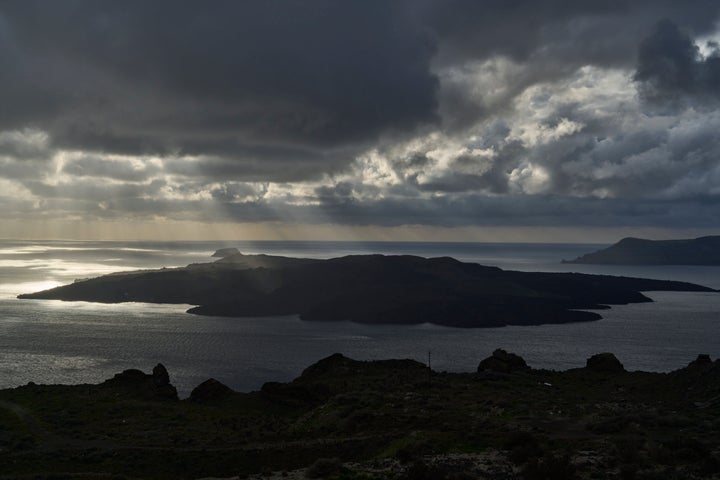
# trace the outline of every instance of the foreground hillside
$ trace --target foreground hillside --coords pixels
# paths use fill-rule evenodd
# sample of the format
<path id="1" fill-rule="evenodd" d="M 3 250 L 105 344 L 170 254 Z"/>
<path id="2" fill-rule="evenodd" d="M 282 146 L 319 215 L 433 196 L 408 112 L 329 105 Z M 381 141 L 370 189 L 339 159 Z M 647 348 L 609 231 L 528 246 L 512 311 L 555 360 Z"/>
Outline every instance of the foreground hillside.
<path id="1" fill-rule="evenodd" d="M 670 240 L 658 241 L 634 238 L 625 238 L 610 247 L 584 255 L 578 258 L 564 263 L 591 264 L 640 265 L 702 265 L 715 266 L 720 265 L 720 236 L 707 236 L 694 239 Z"/>
<path id="2" fill-rule="evenodd" d="M 189 312 L 198 314 L 241 317 L 299 314 L 305 320 L 339 321 L 344 320 L 367 323 L 391 323 L 406 324 L 426 322 L 459 327 L 489 327 L 587 321 L 602 318 L 597 313 L 578 310 L 606 308 L 611 305 L 650 301 L 640 291 L 713 291 L 706 287 L 680 282 L 569 273 L 538 273 L 509 271 L 459 261 L 446 257 L 429 259 L 412 256 L 364 255 L 318 260 L 234 253 L 213 263 L 195 264 L 182 268 L 149 270 L 108 275 L 40 292 L 19 296 L 28 299 L 79 300 L 112 303 L 132 301 L 137 302 L 174 303 L 198 305 Z"/>
<path id="3" fill-rule="evenodd" d="M 490 478 L 495 479 L 720 479 L 720 362 L 701 355 L 687 367 L 668 374 L 625 371 L 611 353 L 589 358 L 587 367 L 563 372 L 532 370 L 520 357 L 499 350 L 480 364 L 478 373 L 450 374 L 431 371 L 425 366 L 412 360 L 356 361 L 337 354 L 317 362 L 291 383 L 268 383 L 258 392 L 238 393 L 211 379 L 196 388 L 190 398 L 179 401 L 165 369 L 159 364 L 150 375 L 130 369 L 99 385 L 29 385 L 0 391 L 0 478 L 137 478 L 160 479 L 215 477 L 375 479 L 389 480 Z"/>

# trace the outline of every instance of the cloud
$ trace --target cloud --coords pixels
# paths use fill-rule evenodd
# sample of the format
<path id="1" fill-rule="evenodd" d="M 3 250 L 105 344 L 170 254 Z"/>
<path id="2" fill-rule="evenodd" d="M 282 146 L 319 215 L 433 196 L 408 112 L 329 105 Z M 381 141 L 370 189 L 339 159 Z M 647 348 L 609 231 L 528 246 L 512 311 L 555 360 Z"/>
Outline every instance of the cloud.
<path id="1" fill-rule="evenodd" d="M 714 106 L 720 96 L 720 49 L 716 43 L 708 46 L 709 54 L 705 56 L 701 54 L 700 49 L 686 33 L 682 32 L 676 24 L 667 19 L 658 23 L 651 35 L 640 44 L 637 66 L 634 79 L 638 82 L 641 94 L 646 101 L 657 106 L 681 108 L 688 101 L 699 107 L 710 100 Z"/>
<path id="2" fill-rule="evenodd" d="M 572 1 L 430 0 L 387 2 L 216 1 L 201 7 L 191 2 L 82 0 L 62 4 L 30 1 L 0 5 L 0 103 L 0 184 L 15 194 L 1 199 L 14 216 L 219 221 L 465 226 L 482 225 L 706 226 L 718 219 L 715 210 L 720 189 L 720 116 L 716 111 L 720 79 L 720 54 L 715 39 L 720 6 L 715 0 Z"/>
<path id="3" fill-rule="evenodd" d="M 433 2 L 427 11 L 426 20 L 441 39 L 439 61 L 447 63 L 465 63 L 468 58 L 489 58 L 500 56 L 524 63 L 538 56 L 557 65 L 567 64 L 576 67 L 590 64 L 605 68 L 613 68 L 631 65 L 635 59 L 637 45 L 658 20 L 667 17 L 698 35 L 715 30 L 720 6 L 712 0 L 691 0 L 681 4 L 672 0 L 637 0 L 633 1 L 615 0 L 600 2 L 593 0 L 521 0 L 510 2 L 502 0 L 445 0 Z"/>
<path id="4" fill-rule="evenodd" d="M 63 163 L 62 172 L 67 175 L 75 178 L 88 177 L 118 180 L 128 182 L 144 182 L 148 179 L 160 173 L 160 168 L 159 161 L 140 161 L 123 158 L 105 158 L 97 156 L 83 156 L 67 160 Z"/>
<path id="5" fill-rule="evenodd" d="M 36 2 L 5 4 L 1 7 L 6 42 L 0 48 L 5 67 L 0 77 L 0 90 L 13 93 L 4 103 L 3 123 L 34 126 L 48 132 L 57 147 L 124 154 L 159 154 L 212 155 L 233 158 L 252 148 L 259 156 L 266 150 L 282 148 L 301 157 L 309 148 L 320 149 L 318 157 L 333 146 L 363 145 L 382 134 L 401 133 L 435 121 L 437 80 L 428 67 L 435 48 L 431 37 L 409 12 L 406 3 L 317 1 L 311 6 L 294 0 L 280 3 L 218 1 L 199 9 L 196 3 L 171 1 L 118 3 L 104 0 L 73 2 L 65 5 Z"/>
<path id="6" fill-rule="evenodd" d="M 433 66 L 441 80 L 440 98 L 444 124 L 453 129 L 467 128 L 498 114 L 503 115 L 511 108 L 515 98 L 528 88 L 541 83 L 560 81 L 572 75 L 580 68 L 590 66 L 602 69 L 629 69 L 635 66 L 639 45 L 660 19 L 668 18 L 696 36 L 702 36 L 716 31 L 720 5 L 712 0 L 695 0 L 681 3 L 670 0 L 605 1 L 523 0 L 509 2 L 501 0 L 449 0 L 432 2 L 426 17 L 438 37 L 438 53 L 433 60 Z"/>
<path id="7" fill-rule="evenodd" d="M 0 131 L 0 157 L 11 158 L 15 160 L 45 160 L 49 158 L 52 152 L 49 146 L 49 138 L 46 132 L 27 128 L 22 130 L 4 131 Z"/>

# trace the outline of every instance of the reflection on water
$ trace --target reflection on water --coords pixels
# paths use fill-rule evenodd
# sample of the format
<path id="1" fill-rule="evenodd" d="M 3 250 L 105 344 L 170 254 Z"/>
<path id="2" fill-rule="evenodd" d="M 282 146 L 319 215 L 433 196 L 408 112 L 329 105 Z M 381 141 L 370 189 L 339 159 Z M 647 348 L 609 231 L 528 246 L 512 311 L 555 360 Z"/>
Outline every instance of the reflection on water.
<path id="1" fill-rule="evenodd" d="M 173 266 L 208 260 L 215 249 L 227 245 L 193 243 L 132 245 L 76 242 L 42 248 L 0 242 L 0 261 L 17 262 L 0 265 L 0 388 L 33 381 L 40 383 L 76 383 L 99 382 L 128 367 L 149 370 L 158 362 L 164 362 L 182 395 L 211 376 L 239 390 L 258 389 L 264 381 L 284 381 L 298 376 L 304 367 L 336 351 L 359 359 L 412 358 L 423 362 L 431 349 L 434 369 L 471 372 L 494 348 L 501 347 L 521 353 L 532 366 L 559 369 L 582 367 L 589 354 L 613 350 L 629 369 L 668 371 L 685 365 L 699 353 L 720 357 L 720 321 L 720 294 L 660 292 L 648 294 L 658 302 L 615 307 L 602 313 L 604 320 L 588 323 L 465 330 L 429 325 L 404 326 L 390 325 L 371 326 L 342 322 L 304 322 L 293 316 L 243 319 L 192 316 L 184 312 L 190 306 L 132 303 L 115 305 L 75 302 L 16 300 L 15 294 L 49 288 L 96 271 Z M 484 263 L 529 270 L 571 270 L 683 279 L 720 287 L 719 267 L 609 267 L 562 265 L 555 259 L 570 258 L 588 250 L 587 246 L 565 245 L 506 246 L 462 244 L 369 244 L 277 242 L 263 245 L 247 242 L 240 250 L 315 257 L 367 252 L 420 254 L 428 256 L 452 255 L 465 260 L 487 259 Z M 46 255 L 31 261 L 32 270 L 19 267 L 25 263 L 9 253 L 13 249 L 21 254 Z"/>
<path id="2" fill-rule="evenodd" d="M 0 284 L 0 298 L 13 298 L 22 293 L 25 293 L 41 291 L 57 287 L 63 285 L 63 283 L 55 280 L 47 280 L 43 281 L 28 282 Z"/>

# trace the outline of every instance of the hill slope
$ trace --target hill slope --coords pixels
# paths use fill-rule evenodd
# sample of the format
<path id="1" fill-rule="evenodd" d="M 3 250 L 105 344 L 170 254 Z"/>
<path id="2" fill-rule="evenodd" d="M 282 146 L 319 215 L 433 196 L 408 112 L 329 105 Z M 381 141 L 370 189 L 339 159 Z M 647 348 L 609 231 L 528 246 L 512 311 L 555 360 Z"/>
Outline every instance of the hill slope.
<path id="1" fill-rule="evenodd" d="M 671 240 L 657 241 L 634 238 L 625 238 L 608 248 L 584 255 L 571 261 L 563 261 L 563 263 L 586 264 L 650 265 L 720 265 L 720 236 L 707 236 L 694 239 Z"/>
<path id="2" fill-rule="evenodd" d="M 259 392 L 237 393 L 213 379 L 198 386 L 189 399 L 177 400 L 166 369 L 158 364 L 151 374 L 129 369 L 98 385 L 36 385 L 0 390 L 0 479 L 71 479 L 288 478 L 369 479 L 384 480 L 492 478 L 506 480 L 537 479 L 717 479 L 720 469 L 720 362 L 703 355 L 683 369 L 670 373 L 625 372 L 618 358 L 616 369 L 599 369 L 588 359 L 587 367 L 560 372 L 533 369 L 527 366 L 504 372 L 485 368 L 490 359 L 512 357 L 525 364 L 520 357 L 499 350 L 479 364 L 478 373 L 438 373 L 413 360 L 357 361 L 336 353 L 307 368 L 297 379 L 287 383 L 266 383 Z"/>

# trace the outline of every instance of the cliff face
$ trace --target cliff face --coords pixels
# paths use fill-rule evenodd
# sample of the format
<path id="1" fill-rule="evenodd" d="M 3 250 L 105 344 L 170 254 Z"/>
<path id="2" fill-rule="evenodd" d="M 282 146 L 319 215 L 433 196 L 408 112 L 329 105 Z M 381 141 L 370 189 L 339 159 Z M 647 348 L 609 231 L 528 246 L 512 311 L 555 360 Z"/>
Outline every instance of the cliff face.
<path id="1" fill-rule="evenodd" d="M 183 268 L 113 274 L 19 297 L 29 299 L 79 300 L 112 303 L 127 302 L 179 303 L 197 305 L 190 313 L 224 316 L 261 316 L 299 314 L 303 319 L 328 321 L 349 320 L 358 322 L 410 324 L 426 322 L 459 327 L 489 327 L 585 321 L 600 319 L 597 313 L 577 310 L 603 308 L 607 305 L 650 301 L 640 291 L 663 290 L 690 291 L 713 291 L 707 288 L 687 283 L 579 274 L 514 272 L 462 262 L 446 257 L 429 259 L 411 256 L 362 255 L 323 260 L 296 259 L 261 255 L 236 255 L 208 264 L 194 264 Z"/>
<path id="2" fill-rule="evenodd" d="M 564 263 L 587 264 L 649 265 L 720 265 L 720 236 L 708 236 L 695 239 L 655 241 L 635 238 L 626 238 L 605 249 L 584 255 L 578 258 Z"/>

